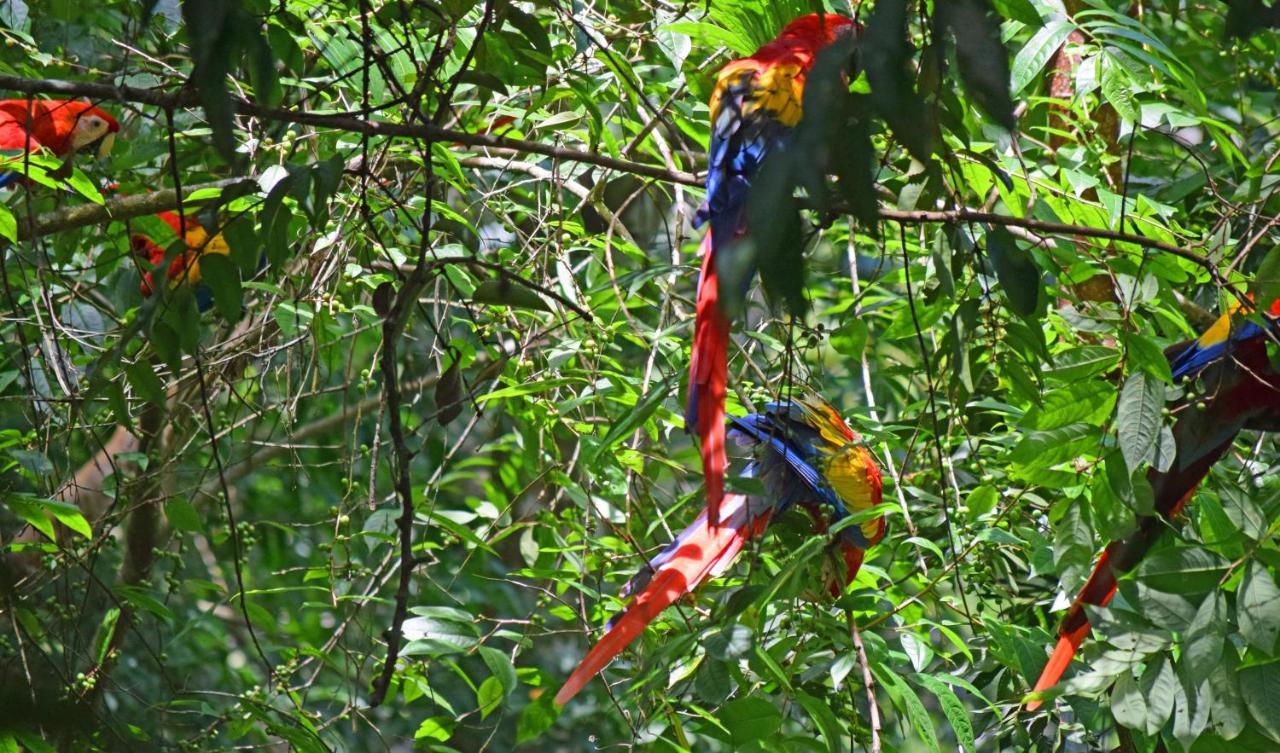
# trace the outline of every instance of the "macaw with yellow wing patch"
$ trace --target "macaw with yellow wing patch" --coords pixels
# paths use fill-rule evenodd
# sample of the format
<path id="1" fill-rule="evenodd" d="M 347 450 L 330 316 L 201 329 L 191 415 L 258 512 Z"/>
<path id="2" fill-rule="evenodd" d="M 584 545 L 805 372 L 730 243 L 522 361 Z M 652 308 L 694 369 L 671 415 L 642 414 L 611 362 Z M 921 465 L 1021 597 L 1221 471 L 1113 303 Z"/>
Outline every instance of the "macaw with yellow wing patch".
<path id="1" fill-rule="evenodd" d="M 120 128 L 118 121 L 111 115 L 90 103 L 76 100 L 32 99 L 0 99 L 0 149 L 24 154 L 47 150 L 57 157 L 66 157 L 93 143 L 99 143 L 99 158 L 110 152 Z M 20 180 L 22 176 L 15 172 L 7 172 L 0 176 L 0 188 Z"/>
<path id="2" fill-rule="evenodd" d="M 199 311 L 206 311 L 212 303 L 212 295 L 206 286 L 201 285 L 200 258 L 206 254 L 229 255 L 229 247 L 221 234 L 211 236 L 192 215 L 180 216 L 177 212 L 167 211 L 155 215 L 172 229 L 176 238 L 182 238 L 185 246 L 170 262 L 167 275 L 171 285 L 187 284 L 193 286 Z M 166 255 L 166 247 L 145 234 L 135 233 L 130 237 L 132 251 L 147 260 L 152 267 L 160 266 Z M 140 288 L 142 295 L 148 297 L 154 293 L 151 272 L 144 272 Z"/>
<path id="3" fill-rule="evenodd" d="M 880 504 L 882 493 L 881 473 L 875 459 L 831 405 L 813 396 L 768 405 L 765 411 L 730 420 L 729 434 L 741 444 L 754 448 L 754 457 L 743 474 L 760 480 L 766 492 L 763 496 L 732 494 L 725 496 L 721 525 L 711 525 L 707 509 L 623 589 L 623 594 L 635 594 L 625 608 L 608 623 L 606 633 L 587 654 L 558 693 L 554 702 L 564 705 L 674 601 L 694 591 L 702 582 L 725 573 L 748 541 L 763 534 L 773 517 L 796 505 L 810 513 L 820 534 L 848 515 L 870 510 Z M 841 555 L 837 573 L 831 573 L 826 586 L 833 596 L 839 596 L 856 575 L 862 563 L 864 549 L 880 541 L 885 531 L 884 517 L 876 517 L 842 529 L 835 544 Z"/>
<path id="4" fill-rule="evenodd" d="M 849 18 L 835 14 L 809 14 L 791 21 L 776 38 L 749 57 L 732 61 L 720 70 L 710 101 L 711 132 L 705 201 L 696 214 L 694 226 L 710 225 L 701 244 L 702 266 L 698 285 L 685 426 L 700 438 L 710 526 L 718 526 L 727 458 L 725 448 L 725 408 L 729 330 L 729 321 L 721 309 L 720 272 L 736 260 L 723 258 L 736 253 L 734 246 L 746 229 L 745 209 L 751 185 L 767 155 L 785 149 L 789 133 L 800 120 L 805 79 L 820 50 L 845 35 L 856 34 L 861 27 Z M 743 284 L 749 284 L 754 272 L 743 274 Z"/>
<path id="5" fill-rule="evenodd" d="M 1152 469 L 1146 474 L 1154 493 L 1155 515 L 1139 516 L 1135 531 L 1109 544 L 1059 626 L 1057 644 L 1032 692 L 1043 691 L 1057 684 L 1091 629 L 1085 605 L 1105 606 L 1117 591 L 1117 576 L 1133 569 L 1191 498 L 1214 464 L 1229 450 L 1240 430 L 1280 431 L 1280 375 L 1267 354 L 1268 341 L 1277 342 L 1280 331 L 1280 298 L 1253 319 L 1240 316 L 1240 305 L 1235 305 L 1198 338 L 1172 346 L 1165 353 L 1175 380 L 1199 383 L 1201 396 L 1188 395 L 1175 406 L 1176 421 L 1173 428 L 1176 452 L 1172 465 L 1165 473 Z M 1029 711 L 1043 705 L 1039 699 L 1026 704 Z"/>

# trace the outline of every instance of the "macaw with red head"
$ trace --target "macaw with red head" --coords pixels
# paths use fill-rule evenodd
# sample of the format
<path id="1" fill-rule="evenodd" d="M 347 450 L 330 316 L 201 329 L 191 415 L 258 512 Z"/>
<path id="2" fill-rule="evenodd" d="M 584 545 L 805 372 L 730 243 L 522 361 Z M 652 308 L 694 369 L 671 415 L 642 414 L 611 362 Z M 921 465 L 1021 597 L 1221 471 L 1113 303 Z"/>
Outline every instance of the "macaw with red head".
<path id="1" fill-rule="evenodd" d="M 46 150 L 59 157 L 67 157 L 95 142 L 99 144 L 98 155 L 103 158 L 110 152 L 120 128 L 117 120 L 107 112 L 87 102 L 74 100 L 34 99 L 0 100 L 0 150 L 13 150 L 24 153 Z M 0 177 L 0 186 L 8 185 L 21 178 L 18 174 L 11 172 Z"/>
<path id="2" fill-rule="evenodd" d="M 743 475 L 759 479 L 765 490 L 765 495 L 728 494 L 723 501 L 721 525 L 711 525 L 708 508 L 623 589 L 623 594 L 635 594 L 623 611 L 610 620 L 604 637 L 590 650 L 554 698 L 557 704 L 566 704 L 620 652 L 641 634 L 644 628 L 676 600 L 694 591 L 702 582 L 725 573 L 747 542 L 763 533 L 772 519 L 794 505 L 811 514 L 819 534 L 826 535 L 829 526 L 852 514 L 871 510 L 880 504 L 882 495 L 881 473 L 874 458 L 832 406 L 813 396 L 768 405 L 765 411 L 730 420 L 729 436 L 755 450 L 753 461 L 746 468 Z M 859 571 L 865 549 L 881 540 L 885 532 L 885 518 L 878 516 L 841 529 L 833 545 L 840 556 L 824 561 L 835 569 L 825 573 L 827 589 L 834 597 L 843 592 Z"/>
<path id="3" fill-rule="evenodd" d="M 1267 354 L 1267 343 L 1280 341 L 1280 298 L 1252 318 L 1241 317 L 1241 305 L 1236 304 L 1197 339 L 1171 346 L 1165 353 L 1175 381 L 1198 382 L 1200 396 L 1190 395 L 1173 407 L 1177 418 L 1173 428 L 1176 452 L 1172 466 L 1165 472 L 1152 469 L 1146 474 L 1153 490 L 1155 515 L 1139 516 L 1134 531 L 1106 546 L 1092 573 L 1058 627 L 1058 642 L 1032 692 L 1044 691 L 1057 684 L 1092 628 L 1084 605 L 1106 606 L 1117 591 L 1117 577 L 1133 569 L 1186 505 L 1215 463 L 1229 450 L 1240 430 L 1280 431 L 1280 373 Z M 1037 699 L 1027 704 L 1028 711 L 1037 709 L 1043 702 Z"/>
<path id="4" fill-rule="evenodd" d="M 801 118 L 805 79 L 821 50 L 843 36 L 855 34 L 862 28 L 850 18 L 835 14 L 810 14 L 791 21 L 776 38 L 748 57 L 731 61 L 720 70 L 710 101 L 711 132 L 705 202 L 696 213 L 695 226 L 710 225 L 701 244 L 702 266 L 698 285 L 685 426 L 699 436 L 711 526 L 718 526 L 727 458 L 725 450 L 725 406 L 730 322 L 721 308 L 721 269 L 743 270 L 745 263 L 728 257 L 742 253 L 736 241 L 746 233 L 745 208 L 753 180 L 768 155 L 785 149 L 791 132 Z M 744 286 L 755 276 L 753 269 L 742 275 Z"/>

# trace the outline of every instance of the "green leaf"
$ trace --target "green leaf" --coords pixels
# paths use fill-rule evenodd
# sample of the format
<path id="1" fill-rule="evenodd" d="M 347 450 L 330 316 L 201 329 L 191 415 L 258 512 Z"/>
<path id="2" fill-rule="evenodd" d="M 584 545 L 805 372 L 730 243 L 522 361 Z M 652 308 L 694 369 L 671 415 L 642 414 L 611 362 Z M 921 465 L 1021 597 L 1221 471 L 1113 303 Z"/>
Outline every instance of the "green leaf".
<path id="1" fill-rule="evenodd" d="M 996 272 L 997 277 L 1013 312 L 1021 316 L 1037 315 L 1041 308 L 1041 273 L 1030 252 L 1019 249 L 1012 236 L 1003 227 L 994 226 L 986 231 L 988 257 Z"/>
<path id="2" fill-rule="evenodd" d="M 201 254 L 199 262 L 202 283 L 207 285 L 212 290 L 215 304 L 219 313 L 224 319 L 233 322 L 240 318 L 243 304 L 243 294 L 238 268 L 227 255 L 212 253 Z"/>
<path id="3" fill-rule="evenodd" d="M 505 694 L 509 694 L 515 690 L 518 684 L 516 671 L 511 659 L 507 653 L 488 646 L 479 646 L 479 652 L 490 672 L 492 677 L 498 680 Z"/>
<path id="4" fill-rule="evenodd" d="M 1165 387 L 1160 381 L 1143 372 L 1129 375 L 1122 389 L 1117 408 L 1117 427 L 1120 446 L 1129 469 L 1137 469 L 1141 464 L 1151 461 L 1156 453 L 1157 443 L 1160 439 L 1161 418 L 1165 400 Z"/>
<path id="5" fill-rule="evenodd" d="M 749 626 L 735 622 L 724 627 L 707 637 L 704 643 L 708 655 L 722 661 L 730 661 L 746 655 L 752 648 L 754 641 L 754 635 Z"/>
<path id="6" fill-rule="evenodd" d="M 56 753 L 56 749 L 41 738 L 31 733 L 20 730 L 15 730 L 14 733 L 24 747 L 27 753 Z"/>
<path id="7" fill-rule="evenodd" d="M 1114 385 L 1104 380 L 1084 380 L 1070 383 L 1045 395 L 1041 404 L 1033 406 L 1024 416 L 1019 425 L 1036 430 L 1046 430 L 1059 428 L 1077 422 L 1092 424 L 1101 424 L 1111 412 L 1118 397 Z"/>
<path id="8" fill-rule="evenodd" d="M 0 237 L 5 239 L 12 243 L 18 243 L 17 230 L 17 222 L 15 217 L 6 205 L 0 204 Z"/>
<path id="9" fill-rule="evenodd" d="M 95 645 L 93 654 L 97 663 L 102 664 L 107 658 L 108 652 L 112 644 L 118 624 L 121 611 L 118 607 L 112 607 L 107 610 L 97 631 L 94 638 Z"/>
<path id="10" fill-rule="evenodd" d="M 797 702 L 806 712 L 814 724 L 826 746 L 828 753 L 843 753 L 843 738 L 839 721 L 827 702 L 796 690 L 794 697 Z"/>
<path id="11" fill-rule="evenodd" d="M 1074 29 L 1073 25 L 1059 17 L 1050 21 L 1040 28 L 1032 38 L 1017 54 L 1012 65 L 1010 86 L 1014 95 L 1020 94 L 1037 76 Z"/>
<path id="12" fill-rule="evenodd" d="M 1228 564 L 1221 557 L 1198 546 L 1171 546 L 1147 557 L 1138 567 L 1138 575 L 1154 588 L 1173 593 L 1186 594 L 1205 593 L 1216 588 Z"/>
<path id="13" fill-rule="evenodd" d="M 434 740 L 440 742 L 447 742 L 452 736 L 457 725 L 456 721 L 447 717 L 429 717 L 420 724 L 415 733 L 414 739 L 421 740 Z"/>
<path id="14" fill-rule="evenodd" d="M 1235 646 L 1228 644 L 1225 649 L 1220 660 L 1215 666 L 1209 678 L 1213 701 L 1211 711 L 1211 721 L 1214 731 L 1225 740 L 1231 740 L 1240 735 L 1247 725 L 1247 717 L 1240 689 Z"/>
<path id="15" fill-rule="evenodd" d="M 167 521 L 176 531 L 199 532 L 203 527 L 199 516 L 194 506 L 184 498 L 174 498 L 165 502 L 164 508 Z"/>
<path id="16" fill-rule="evenodd" d="M 752 742 L 768 738 L 776 733 L 782 724 L 782 715 L 773 702 L 758 696 L 749 696 L 726 703 L 720 710 L 719 720 L 729 732 L 731 741 L 735 748 L 740 748 Z"/>
<path id="17" fill-rule="evenodd" d="M 1145 727 L 1147 734 L 1154 734 L 1163 726 L 1173 713 L 1175 694 L 1178 688 L 1178 681 L 1171 662 L 1167 657 L 1157 656 L 1149 663 L 1140 680 L 1141 690 L 1146 699 L 1147 711 Z"/>
<path id="18" fill-rule="evenodd" d="M 130 363 L 126 362 L 123 367 L 127 379 L 134 392 L 141 398 L 154 405 L 163 406 L 166 399 L 165 387 L 162 381 L 157 377 L 153 368 L 150 364 L 140 362 Z"/>
<path id="19" fill-rule="evenodd" d="M 1143 614 L 1155 625 L 1174 631 L 1184 631 L 1188 629 L 1195 618 L 1198 610 L 1191 602 L 1179 595 L 1165 592 L 1150 587 L 1140 580 L 1135 583 L 1137 594 L 1136 602 Z"/>
<path id="20" fill-rule="evenodd" d="M 1274 742 L 1280 743 L 1280 661 L 1252 666 L 1241 669 L 1239 673 L 1240 688 L 1247 708 L 1260 729 Z"/>
<path id="21" fill-rule="evenodd" d="M 1141 115 L 1139 106 L 1134 97 L 1133 91 L 1134 85 L 1126 70 L 1109 55 L 1103 55 L 1099 61 L 1102 67 L 1101 88 L 1103 95 L 1114 108 L 1119 116 L 1130 123 L 1140 123 Z"/>
<path id="22" fill-rule="evenodd" d="M 943 682 L 934 676 L 918 673 L 913 676 L 919 684 L 933 693 L 938 700 L 944 713 L 952 727 L 956 740 L 965 751 L 975 750 L 975 738 L 971 723 L 969 719 L 970 714 L 953 690 Z"/>
<path id="23" fill-rule="evenodd" d="M 647 394 L 613 423 L 603 439 L 585 456 L 584 463 L 591 468 L 601 452 L 611 449 L 645 423 L 662 404 L 679 377 L 673 374 L 651 388 Z"/>
<path id="24" fill-rule="evenodd" d="M 1143 729 L 1149 712 L 1145 695 L 1140 689 L 1137 679 L 1129 672 L 1122 672 L 1118 678 L 1112 690 L 1110 707 L 1116 721 L 1123 726 L 1133 729 Z"/>
<path id="25" fill-rule="evenodd" d="M 477 703 L 482 719 L 486 718 L 494 711 L 500 707 L 506 695 L 501 682 L 497 677 L 490 676 L 483 681 L 477 691 Z"/>
<path id="26" fill-rule="evenodd" d="M 195 64 L 191 77 L 213 133 L 214 143 L 224 159 L 231 163 L 235 157 L 236 144 L 233 128 L 234 109 L 228 89 L 227 79 L 235 45 L 233 35 L 228 27 L 233 27 L 234 5 L 228 0 L 188 0 L 181 5 L 186 27 L 189 31 L 191 47 Z"/>
<path id="27" fill-rule="evenodd" d="M 552 312 L 552 309 L 540 295 L 527 287 L 512 283 L 507 277 L 503 276 L 495 280 L 487 280 L 478 284 L 472 294 L 473 302 Z"/>
<path id="28" fill-rule="evenodd" d="M 1001 41 L 999 21 L 991 13 L 986 3 L 979 0 L 952 0 L 939 6 L 937 12 L 950 27 L 956 42 L 956 58 L 961 79 L 967 90 L 980 107 L 997 123 L 1011 131 L 1015 126 L 1014 106 L 1009 93 L 1010 72 L 1008 52 Z"/>
<path id="29" fill-rule="evenodd" d="M 1185 749 L 1190 747 L 1208 725 L 1209 713 L 1208 683 L 1206 679 L 1182 672 L 1174 694 L 1173 735 Z"/>
<path id="30" fill-rule="evenodd" d="M 58 521 L 71 530 L 86 539 L 91 539 L 93 535 L 91 526 L 76 505 L 58 500 L 46 500 L 39 503 L 51 512 Z"/>
<path id="31" fill-rule="evenodd" d="M 716 252 L 715 260 L 719 277 L 719 294 L 722 307 L 731 316 L 742 309 L 742 298 L 758 266 L 760 281 L 771 299 L 781 301 L 793 315 L 803 315 L 809 305 L 804 294 L 805 272 L 804 248 L 805 238 L 798 203 L 794 195 L 798 182 L 799 167 L 789 153 L 773 152 L 764 160 L 747 198 L 747 235 L 730 241 L 730 253 Z"/>
<path id="32" fill-rule="evenodd" d="M 409 610 L 418 616 L 406 619 L 403 626 L 403 636 L 409 642 L 402 651 L 402 656 L 422 655 L 440 656 L 469 651 L 479 642 L 479 630 L 472 618 L 464 613 L 457 614 L 440 607 L 416 607 Z"/>
<path id="33" fill-rule="evenodd" d="M 1237 529 L 1252 541 L 1260 541 L 1268 532 L 1268 521 L 1266 515 L 1253 498 L 1248 490 L 1232 487 L 1222 487 L 1219 492 L 1222 509 L 1226 516 Z"/>
<path id="34" fill-rule="evenodd" d="M 1042 19 L 1034 4 L 1029 0 L 994 0 L 993 4 L 998 12 L 1006 18 L 1024 23 L 1034 27 L 1042 24 Z"/>
<path id="35" fill-rule="evenodd" d="M 1025 435 L 1009 454 L 1009 460 L 1018 465 L 1037 468 L 1043 468 L 1072 460 L 1089 450 L 1096 448 L 1099 431 L 1096 427 L 1085 423 L 1075 423 L 1056 429 L 1032 432 Z"/>
<path id="36" fill-rule="evenodd" d="M 887 671 L 877 668 L 876 675 L 890 695 L 895 705 L 906 717 L 927 750 L 931 753 L 941 753 L 929 714 L 914 689 L 892 671 Z"/>
<path id="37" fill-rule="evenodd" d="M 918 161 L 926 164 L 933 153 L 936 127 L 934 114 L 916 89 L 915 51 L 908 34 L 907 0 L 882 0 L 876 3 L 862 38 L 861 60 L 871 87 L 870 100 L 901 142 Z"/>
<path id="38" fill-rule="evenodd" d="M 559 709 L 554 702 L 552 693 L 543 693 L 525 708 L 520 714 L 520 719 L 516 723 L 516 744 L 524 744 L 549 730 L 559 715 Z"/>
<path id="39" fill-rule="evenodd" d="M 1255 559 L 1246 571 L 1237 596 L 1237 615 L 1241 633 L 1249 644 L 1269 656 L 1274 656 L 1277 638 L 1280 634 L 1280 591 L 1269 570 Z"/>
<path id="40" fill-rule="evenodd" d="M 1226 635 L 1225 604 L 1221 593 L 1213 590 L 1203 599 L 1186 634 L 1181 666 L 1185 676 L 1196 678 L 1206 677 L 1220 660 Z"/>

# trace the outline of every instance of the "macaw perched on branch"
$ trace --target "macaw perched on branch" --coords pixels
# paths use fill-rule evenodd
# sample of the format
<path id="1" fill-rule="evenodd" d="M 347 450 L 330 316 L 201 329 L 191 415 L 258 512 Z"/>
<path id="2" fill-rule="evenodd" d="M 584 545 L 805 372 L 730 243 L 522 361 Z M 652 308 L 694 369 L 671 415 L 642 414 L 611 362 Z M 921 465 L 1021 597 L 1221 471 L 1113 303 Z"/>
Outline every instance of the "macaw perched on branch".
<path id="1" fill-rule="evenodd" d="M 47 149 L 56 156 L 66 157 L 95 142 L 99 143 L 99 157 L 105 157 L 112 148 L 119 124 L 113 116 L 88 102 L 72 100 L 42 100 L 10 99 L 0 101 L 0 150 L 16 150 L 24 153 Z M 0 188 L 22 177 L 13 172 L 0 176 Z"/>
<path id="2" fill-rule="evenodd" d="M 1139 517 L 1134 532 L 1107 545 L 1092 573 L 1060 624 L 1058 642 L 1033 691 L 1042 691 L 1058 683 L 1091 627 L 1083 605 L 1105 606 L 1116 593 L 1118 575 L 1133 569 L 1190 499 L 1215 462 L 1228 451 L 1240 430 L 1280 431 L 1280 375 L 1267 356 L 1267 344 L 1280 330 L 1280 298 L 1261 314 L 1268 330 L 1254 320 L 1239 321 L 1237 304 L 1198 338 L 1172 346 L 1165 353 L 1175 380 L 1199 380 L 1203 397 L 1186 397 L 1174 411 L 1179 415 L 1173 429 L 1176 451 L 1172 467 L 1163 473 L 1152 469 L 1146 474 L 1154 493 L 1155 515 Z M 1043 704 L 1038 699 L 1027 704 L 1028 711 L 1037 709 Z"/>
<path id="3" fill-rule="evenodd" d="M 791 21 L 775 39 L 751 56 L 731 61 L 720 72 L 710 102 L 711 135 L 705 201 L 696 214 L 694 226 L 711 225 L 701 244 L 702 266 L 698 286 L 694 337 L 691 356 L 685 428 L 696 431 L 700 440 L 710 525 L 718 527 L 727 459 L 724 445 L 729 322 L 721 308 L 720 277 L 725 254 L 735 254 L 734 242 L 746 232 L 745 208 L 751 184 L 768 154 L 785 148 L 789 132 L 800 121 L 805 79 L 820 50 L 841 36 L 858 32 L 860 25 L 838 14 L 810 14 Z M 754 269 L 743 275 L 744 285 L 754 276 Z"/>
<path id="4" fill-rule="evenodd" d="M 213 300 L 207 288 L 198 285 L 202 279 L 199 260 L 204 254 L 229 255 L 229 248 L 221 234 L 210 236 L 193 215 L 180 216 L 177 212 L 167 211 L 155 215 L 169 226 L 177 237 L 183 239 L 186 248 L 177 254 L 170 263 L 167 274 L 171 287 L 184 283 L 194 286 L 199 311 L 207 311 Z M 166 257 L 166 248 L 145 234 L 135 232 L 130 239 L 133 252 L 146 259 L 152 267 L 158 266 Z M 140 288 L 143 297 L 149 297 L 154 291 L 150 272 L 144 272 Z"/>
<path id="5" fill-rule="evenodd" d="M 609 622 L 607 632 L 584 658 L 555 697 L 555 703 L 564 705 L 673 602 L 727 570 L 748 540 L 762 535 L 773 516 L 796 504 L 809 511 L 822 534 L 829 525 L 853 513 L 872 509 L 881 503 L 882 486 L 880 470 L 873 456 L 831 406 L 815 396 L 796 400 L 768 405 L 765 412 L 730 419 L 730 433 L 740 444 L 755 447 L 755 457 L 745 470 L 745 475 L 761 480 L 767 493 L 763 498 L 731 493 L 724 500 L 722 525 L 711 526 L 707 509 L 623 589 L 623 594 L 636 594 L 625 608 Z M 844 573 L 831 578 L 827 585 L 833 596 L 838 596 L 854 578 L 861 565 L 864 549 L 880 541 L 886 529 L 882 516 L 842 529 L 838 534 Z"/>

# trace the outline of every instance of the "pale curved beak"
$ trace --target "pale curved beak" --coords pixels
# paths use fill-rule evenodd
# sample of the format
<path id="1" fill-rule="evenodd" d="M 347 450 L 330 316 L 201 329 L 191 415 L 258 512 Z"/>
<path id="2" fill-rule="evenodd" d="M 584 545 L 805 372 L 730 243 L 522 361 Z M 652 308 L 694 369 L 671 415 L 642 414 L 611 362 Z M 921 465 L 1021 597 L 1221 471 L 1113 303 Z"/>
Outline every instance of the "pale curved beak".
<path id="1" fill-rule="evenodd" d="M 98 150 L 98 158 L 101 159 L 106 158 L 109 154 L 114 146 L 116 134 L 112 132 L 109 132 L 101 138 Z"/>

